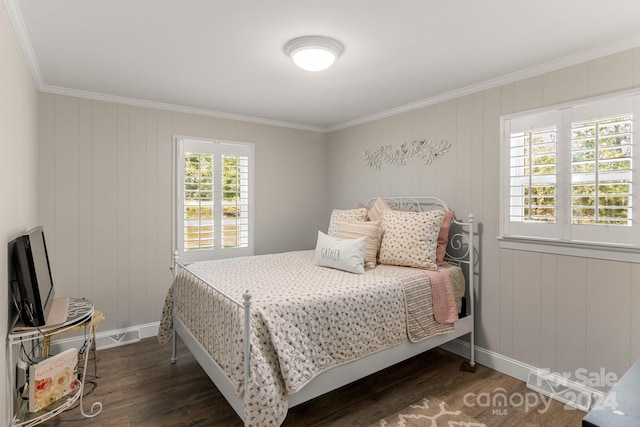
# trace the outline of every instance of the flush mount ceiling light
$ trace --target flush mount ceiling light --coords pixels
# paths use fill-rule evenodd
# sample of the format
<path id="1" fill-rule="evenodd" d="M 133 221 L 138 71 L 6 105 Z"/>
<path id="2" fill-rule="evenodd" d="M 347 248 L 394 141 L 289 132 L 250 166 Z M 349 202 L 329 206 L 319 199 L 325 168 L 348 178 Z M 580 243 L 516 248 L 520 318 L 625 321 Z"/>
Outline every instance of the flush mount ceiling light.
<path id="1" fill-rule="evenodd" d="M 286 54 L 291 57 L 294 63 L 301 68 L 308 71 L 320 71 L 329 68 L 342 53 L 344 49 L 341 43 L 333 39 L 320 36 L 303 36 L 291 40 L 285 44 L 284 49 Z"/>

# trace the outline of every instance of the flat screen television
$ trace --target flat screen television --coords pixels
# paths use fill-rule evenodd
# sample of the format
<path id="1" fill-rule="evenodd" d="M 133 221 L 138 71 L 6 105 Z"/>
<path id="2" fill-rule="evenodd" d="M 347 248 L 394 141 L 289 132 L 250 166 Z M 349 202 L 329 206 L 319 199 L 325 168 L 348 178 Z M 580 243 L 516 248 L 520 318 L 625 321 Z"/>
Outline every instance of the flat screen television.
<path id="1" fill-rule="evenodd" d="M 40 326 L 45 325 L 55 294 L 43 227 L 39 226 L 30 230 L 26 233 L 14 239 L 10 244 L 10 251 L 15 279 L 11 281 L 14 298 L 21 319 L 26 326 Z"/>

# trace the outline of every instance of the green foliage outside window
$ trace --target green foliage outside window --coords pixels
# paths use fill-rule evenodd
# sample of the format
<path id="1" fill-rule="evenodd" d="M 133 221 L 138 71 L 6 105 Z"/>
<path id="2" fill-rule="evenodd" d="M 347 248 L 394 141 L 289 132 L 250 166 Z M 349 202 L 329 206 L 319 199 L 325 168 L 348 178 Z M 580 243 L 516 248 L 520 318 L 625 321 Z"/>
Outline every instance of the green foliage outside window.
<path id="1" fill-rule="evenodd" d="M 628 225 L 631 188 L 632 126 L 631 116 L 620 116 L 601 120 L 573 123 L 571 129 L 571 172 L 576 178 L 572 186 L 571 199 L 572 210 L 571 215 L 573 224 L 597 224 Z"/>
<path id="2" fill-rule="evenodd" d="M 214 158 L 213 154 L 191 153 L 185 153 L 184 190 L 185 250 L 214 248 L 214 207 L 215 203 L 214 184 Z M 242 174 L 246 174 L 246 157 L 222 156 L 221 185 L 223 223 L 222 228 L 222 247 L 237 247 L 239 243 L 238 235 L 242 232 L 243 225 L 238 221 L 241 216 L 242 209 L 247 209 L 246 203 L 242 203 L 243 190 L 242 185 Z"/>
<path id="3" fill-rule="evenodd" d="M 631 173 L 632 169 L 632 123 L 631 116 L 619 116 L 602 120 L 573 123 L 571 127 L 571 223 L 576 224 L 597 224 L 630 225 L 630 197 L 632 193 Z M 512 178 L 520 176 L 520 185 L 511 188 L 520 188 L 520 194 L 524 221 L 545 222 L 555 222 L 556 214 L 556 190 L 555 177 L 557 172 L 555 130 L 541 130 L 512 134 L 512 165 Z M 528 176 L 530 181 L 521 181 Z"/>

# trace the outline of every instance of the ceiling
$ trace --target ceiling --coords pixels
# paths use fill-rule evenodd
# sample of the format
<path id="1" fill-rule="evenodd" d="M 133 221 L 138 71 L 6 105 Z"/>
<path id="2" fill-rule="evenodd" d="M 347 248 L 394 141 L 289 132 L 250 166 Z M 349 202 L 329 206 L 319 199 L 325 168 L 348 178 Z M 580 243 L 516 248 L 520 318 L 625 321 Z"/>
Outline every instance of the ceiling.
<path id="1" fill-rule="evenodd" d="M 334 130 L 474 91 L 640 45 L 640 0 L 400 0 L 276 0 L 4 0 L 41 91 L 175 109 L 319 131 Z M 342 42 L 346 50 L 330 70 L 314 73 L 298 69 L 282 50 L 287 40 L 304 35 L 326 35 Z"/>

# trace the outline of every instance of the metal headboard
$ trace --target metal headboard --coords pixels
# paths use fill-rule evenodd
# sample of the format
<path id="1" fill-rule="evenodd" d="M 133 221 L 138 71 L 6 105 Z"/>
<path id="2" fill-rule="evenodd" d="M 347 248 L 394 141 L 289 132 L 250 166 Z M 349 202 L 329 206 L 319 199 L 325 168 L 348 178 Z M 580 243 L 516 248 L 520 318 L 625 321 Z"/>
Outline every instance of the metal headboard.
<path id="1" fill-rule="evenodd" d="M 469 214 L 467 222 L 464 222 L 455 218 L 453 219 L 448 239 L 448 243 L 445 258 L 448 262 L 459 264 L 465 264 L 474 265 L 473 256 L 473 238 L 474 232 L 473 228 L 474 218 L 473 214 Z M 431 196 L 413 196 L 409 197 L 401 196 L 395 196 L 391 197 L 382 197 L 392 209 L 412 211 L 417 212 L 435 210 L 451 211 L 451 210 L 445 202 L 439 198 Z M 367 206 L 371 207 L 378 197 L 368 200 Z"/>
<path id="2" fill-rule="evenodd" d="M 450 228 L 445 256 L 445 261 L 460 266 L 465 277 L 465 285 L 466 305 L 463 309 L 467 315 L 473 315 L 476 286 L 479 276 L 479 271 L 475 271 L 479 268 L 479 235 L 476 232 L 473 214 L 468 214 L 468 221 L 464 222 L 454 218 Z M 436 197 L 428 196 L 397 197 L 382 197 L 392 209 L 400 209 L 417 212 L 435 210 L 451 211 L 444 201 Z M 368 201 L 367 206 L 372 206 L 377 197 Z M 474 246 L 474 240 L 477 236 L 478 246 Z"/>

